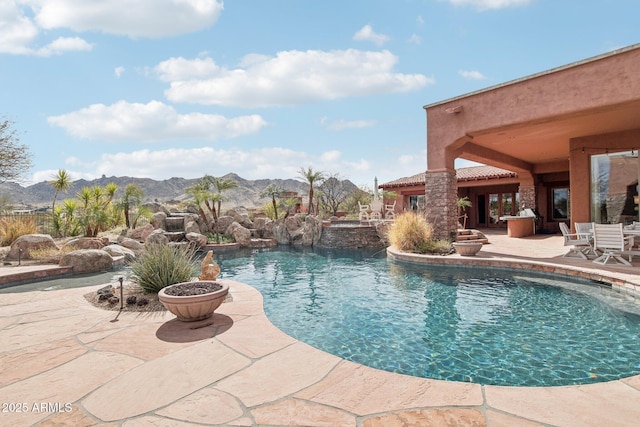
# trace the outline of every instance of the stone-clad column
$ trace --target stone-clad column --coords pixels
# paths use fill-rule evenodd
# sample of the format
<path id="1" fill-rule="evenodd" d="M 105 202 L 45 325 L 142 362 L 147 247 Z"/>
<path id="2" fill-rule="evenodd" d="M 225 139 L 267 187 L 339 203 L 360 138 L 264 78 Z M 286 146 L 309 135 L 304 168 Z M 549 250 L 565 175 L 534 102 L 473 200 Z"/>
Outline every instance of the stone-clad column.
<path id="1" fill-rule="evenodd" d="M 520 203 L 519 210 L 526 208 L 532 209 L 536 207 L 536 191 L 535 186 L 524 185 L 520 185 L 519 189 Z"/>
<path id="2" fill-rule="evenodd" d="M 434 237 L 444 239 L 448 239 L 454 237 L 458 227 L 457 208 L 457 179 L 455 170 L 442 169 L 440 170 L 426 171 L 425 177 L 426 215 L 426 220 L 434 226 Z"/>

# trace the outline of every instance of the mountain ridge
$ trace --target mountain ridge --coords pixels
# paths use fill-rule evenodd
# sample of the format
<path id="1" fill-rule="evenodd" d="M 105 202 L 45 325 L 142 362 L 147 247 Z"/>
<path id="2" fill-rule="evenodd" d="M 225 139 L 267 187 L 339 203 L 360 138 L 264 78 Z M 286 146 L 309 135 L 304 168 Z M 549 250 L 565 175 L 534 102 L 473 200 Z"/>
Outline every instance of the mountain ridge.
<path id="1" fill-rule="evenodd" d="M 123 197 L 125 187 L 130 184 L 138 185 L 143 191 L 145 195 L 145 202 L 154 201 L 168 203 L 184 201 L 190 197 L 185 193 L 186 189 L 198 183 L 201 178 L 189 179 L 174 177 L 163 180 L 155 180 L 150 178 L 120 177 L 108 177 L 104 176 L 93 180 L 81 179 L 74 181 L 67 192 L 63 192 L 58 195 L 57 202 L 72 198 L 84 187 L 103 186 L 114 182 L 118 187 L 115 198 Z M 269 185 L 276 185 L 286 191 L 296 191 L 303 197 L 307 195 L 308 184 L 294 179 L 269 179 L 247 180 L 234 173 L 230 173 L 220 177 L 230 179 L 237 183 L 239 187 L 224 191 L 225 200 L 222 205 L 226 207 L 243 206 L 248 208 L 265 206 L 263 205 L 271 200 L 261 194 Z M 53 201 L 55 190 L 49 181 L 44 181 L 25 187 L 15 183 L 0 183 L 0 196 L 8 196 L 10 204 L 17 208 L 26 209 L 32 209 L 50 207 Z M 358 187 L 349 180 L 343 180 L 349 192 L 354 191 Z"/>

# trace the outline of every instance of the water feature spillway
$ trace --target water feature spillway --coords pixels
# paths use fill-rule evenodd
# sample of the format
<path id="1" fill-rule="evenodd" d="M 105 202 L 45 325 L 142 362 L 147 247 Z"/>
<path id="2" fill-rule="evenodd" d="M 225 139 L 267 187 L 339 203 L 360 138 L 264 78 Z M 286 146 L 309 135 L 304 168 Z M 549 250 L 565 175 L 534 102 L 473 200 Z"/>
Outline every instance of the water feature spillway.
<path id="1" fill-rule="evenodd" d="M 381 249 L 387 247 L 380 237 L 375 226 L 370 223 L 363 224 L 358 221 L 336 221 L 327 226 L 323 226 L 321 238 L 318 243 L 318 247 L 322 248 L 339 249 Z"/>

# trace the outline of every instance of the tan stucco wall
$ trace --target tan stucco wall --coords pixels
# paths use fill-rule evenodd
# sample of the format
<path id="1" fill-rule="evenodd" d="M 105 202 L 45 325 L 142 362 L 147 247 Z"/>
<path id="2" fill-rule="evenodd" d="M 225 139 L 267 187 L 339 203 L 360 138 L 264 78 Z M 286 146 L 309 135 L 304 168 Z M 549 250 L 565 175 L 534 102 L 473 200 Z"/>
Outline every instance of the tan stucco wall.
<path id="1" fill-rule="evenodd" d="M 464 151 L 464 145 L 473 141 L 468 135 L 490 130 L 494 131 L 528 123 L 539 123 L 559 117 L 565 117 L 591 110 L 605 108 L 610 105 L 637 102 L 640 91 L 640 80 L 638 76 L 640 65 L 640 48 L 618 55 L 543 74 L 476 93 L 453 99 L 443 103 L 425 107 L 427 116 L 427 169 L 454 169 L 453 161 Z M 487 164 L 494 164 L 518 172 L 523 168 L 527 169 L 526 162 L 512 164 L 508 167 L 509 159 L 489 158 Z M 462 111 L 458 113 L 447 113 L 447 108 L 461 107 Z"/>

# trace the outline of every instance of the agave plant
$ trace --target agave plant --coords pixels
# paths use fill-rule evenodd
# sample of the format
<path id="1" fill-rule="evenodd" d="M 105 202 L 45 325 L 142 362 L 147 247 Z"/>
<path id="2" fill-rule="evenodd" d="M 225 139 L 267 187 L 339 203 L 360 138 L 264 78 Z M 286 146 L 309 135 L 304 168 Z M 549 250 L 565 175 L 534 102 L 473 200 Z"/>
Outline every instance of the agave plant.
<path id="1" fill-rule="evenodd" d="M 195 249 L 177 246 L 158 244 L 154 244 L 148 246 L 144 253 L 135 260 L 131 265 L 131 274 L 130 279 L 139 285 L 147 292 L 156 293 L 166 286 L 189 281 L 196 276 L 199 270 L 199 265 L 196 259 Z"/>

